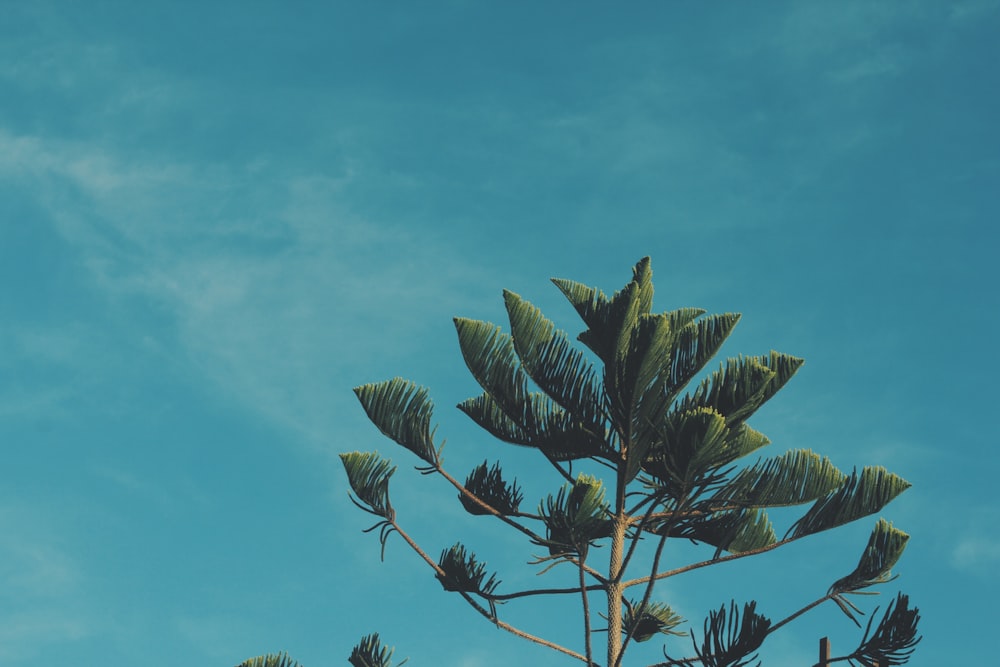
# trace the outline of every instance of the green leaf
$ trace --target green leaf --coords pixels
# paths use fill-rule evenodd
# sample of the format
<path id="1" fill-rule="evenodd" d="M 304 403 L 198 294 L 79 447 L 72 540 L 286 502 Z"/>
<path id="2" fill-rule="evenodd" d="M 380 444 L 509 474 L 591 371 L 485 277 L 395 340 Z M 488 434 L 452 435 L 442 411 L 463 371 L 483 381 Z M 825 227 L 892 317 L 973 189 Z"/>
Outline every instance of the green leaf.
<path id="1" fill-rule="evenodd" d="M 463 544 L 457 543 L 450 548 L 443 551 L 438 563 L 445 575 L 437 574 L 436 576 L 446 591 L 473 593 L 487 598 L 493 593 L 500 582 L 491 573 L 488 577 L 485 567 L 485 563 L 480 563 L 472 552 L 467 552 Z"/>
<path id="2" fill-rule="evenodd" d="M 687 519 L 681 522 L 670 531 L 670 537 L 680 537 L 707 544 L 716 547 L 716 558 L 724 551 L 731 553 L 745 553 L 773 545 L 777 540 L 772 524 L 764 511 L 757 509 L 740 509 L 740 510 L 710 513 L 701 518 Z M 666 521 L 665 526 L 671 525 Z"/>
<path id="3" fill-rule="evenodd" d="M 301 665 L 289 657 L 287 653 L 282 654 L 269 654 L 249 659 L 240 664 L 238 667 L 301 667 Z"/>
<path id="4" fill-rule="evenodd" d="M 339 455 L 347 474 L 349 483 L 362 508 L 371 513 L 391 521 L 396 516 L 389 500 L 388 489 L 389 480 L 396 470 L 389 460 L 381 458 L 377 452 L 364 453 L 356 451 Z"/>
<path id="5" fill-rule="evenodd" d="M 622 635 L 631 637 L 638 642 L 646 642 L 657 634 L 684 636 L 687 632 L 680 632 L 673 630 L 685 620 L 667 605 L 659 602 L 649 602 L 640 612 L 638 603 L 632 601 L 625 609 L 622 622 Z"/>
<path id="6" fill-rule="evenodd" d="M 719 461 L 723 459 L 727 448 L 727 440 L 731 435 L 726 426 L 724 417 L 709 408 L 700 408 L 684 413 L 672 413 L 661 429 L 660 440 L 643 463 L 643 469 L 664 482 L 672 482 L 690 488 Z"/>
<path id="7" fill-rule="evenodd" d="M 431 430 L 430 423 L 432 417 L 433 405 L 429 398 L 427 389 L 401 378 L 395 378 L 385 382 L 366 384 L 353 389 L 369 418 L 383 434 L 408 449 L 433 466 L 440 465 L 440 456 L 434 444 L 433 440 L 436 429 Z"/>
<path id="8" fill-rule="evenodd" d="M 906 664 L 922 637 L 917 635 L 917 628 L 920 619 L 919 608 L 909 608 L 909 599 L 907 595 L 899 593 L 894 601 L 890 604 L 875 630 L 871 633 L 871 627 L 874 620 L 874 612 L 867 626 L 860 646 L 850 657 L 865 665 L 879 665 L 879 667 L 890 667 Z"/>
<path id="9" fill-rule="evenodd" d="M 860 475 L 855 471 L 843 483 L 840 488 L 820 499 L 789 529 L 789 534 L 796 538 L 830 529 L 880 511 L 886 505 L 911 486 L 908 482 L 880 467 L 864 467 Z"/>
<path id="10" fill-rule="evenodd" d="M 581 352 L 572 347 L 563 332 L 557 331 L 552 323 L 542 315 L 541 311 L 514 293 L 504 290 L 504 297 L 510 320 L 513 344 L 523 368 L 535 383 L 554 401 L 597 434 L 603 434 L 606 416 L 603 410 L 603 392 L 594 369 Z"/>
<path id="11" fill-rule="evenodd" d="M 395 648 L 386 647 L 382 645 L 378 633 L 373 633 L 362 638 L 360 642 L 353 649 L 348 659 L 352 667 L 391 667 L 391 660 Z M 407 661 L 403 659 L 396 667 L 403 665 Z"/>
<path id="12" fill-rule="evenodd" d="M 823 458 L 809 450 L 792 450 L 778 457 L 757 462 L 752 466 L 742 470 L 716 495 L 714 502 L 724 505 L 734 505 L 746 507 L 774 507 L 794 505 L 811 502 L 840 488 L 848 476 L 833 466 L 828 458 Z"/>
<path id="13" fill-rule="evenodd" d="M 700 384 L 693 394 L 689 394 L 679 403 L 678 410 L 689 410 L 698 407 L 710 407 L 725 416 L 727 423 L 731 426 L 743 421 L 747 418 L 760 406 L 767 387 L 776 374 L 755 357 L 730 358 Z"/>
<path id="14" fill-rule="evenodd" d="M 766 638 L 771 626 L 771 620 L 756 612 L 756 602 L 750 602 L 745 604 L 741 613 L 733 601 L 727 614 L 725 604 L 717 611 L 712 611 L 704 624 L 704 634 L 700 646 L 692 636 L 692 642 L 701 664 L 707 667 L 744 667 L 756 659 L 756 652 Z"/>
<path id="15" fill-rule="evenodd" d="M 608 366 L 614 366 L 616 355 L 628 341 L 630 330 L 639 316 L 650 312 L 653 293 L 649 257 L 640 260 L 633 269 L 633 279 L 609 299 L 599 290 L 587 287 L 577 282 L 563 279 L 552 279 L 553 283 L 560 289 L 577 311 L 588 328 L 577 338 L 586 345 Z"/>
<path id="16" fill-rule="evenodd" d="M 554 460 L 565 461 L 605 454 L 604 442 L 562 410 L 554 406 L 547 397 L 536 393 L 529 395 L 523 412 L 516 421 L 504 411 L 492 396 L 486 393 L 460 403 L 458 408 L 495 437 L 509 443 L 538 449 Z M 529 423 L 531 428 L 522 427 L 522 423 Z"/>
<path id="17" fill-rule="evenodd" d="M 608 506 L 602 482 L 596 478 L 585 474 L 580 474 L 573 485 L 565 484 L 554 499 L 551 494 L 539 508 L 539 512 L 547 528 L 547 540 L 538 544 L 548 547 L 551 556 L 575 554 L 585 557 L 589 548 L 600 538 L 608 537 L 611 531 Z"/>
<path id="18" fill-rule="evenodd" d="M 793 356 L 771 351 L 768 357 L 759 358 L 762 363 L 776 374 L 768 384 L 759 404 L 763 405 L 781 389 L 782 389 L 803 364 L 805 360 Z"/>
<path id="19" fill-rule="evenodd" d="M 893 527 L 890 522 L 880 518 L 873 530 L 857 567 L 848 575 L 840 579 L 831 586 L 830 592 L 837 594 L 857 591 L 875 585 L 884 583 L 892 579 L 891 570 L 899 560 L 909 539 L 909 535 Z"/>
<path id="20" fill-rule="evenodd" d="M 545 394 L 528 391 L 528 378 L 517 359 L 511 337 L 501 331 L 499 327 L 478 321 L 456 318 L 455 323 L 463 355 L 470 370 L 484 390 L 484 394 L 461 403 L 458 407 L 491 434 L 507 442 L 540 449 L 556 460 L 568 460 L 599 455 L 605 452 L 605 444 L 602 436 L 594 432 L 557 405 Z"/>
<path id="21" fill-rule="evenodd" d="M 499 463 L 494 464 L 491 469 L 485 461 L 477 467 L 467 476 L 464 486 L 471 493 L 502 514 L 509 515 L 517 513 L 520 503 L 523 499 L 523 494 L 515 481 L 509 484 L 504 481 Z M 488 513 L 485 509 L 471 500 L 464 494 L 460 493 L 459 498 L 467 512 L 474 515 L 483 515 Z"/>

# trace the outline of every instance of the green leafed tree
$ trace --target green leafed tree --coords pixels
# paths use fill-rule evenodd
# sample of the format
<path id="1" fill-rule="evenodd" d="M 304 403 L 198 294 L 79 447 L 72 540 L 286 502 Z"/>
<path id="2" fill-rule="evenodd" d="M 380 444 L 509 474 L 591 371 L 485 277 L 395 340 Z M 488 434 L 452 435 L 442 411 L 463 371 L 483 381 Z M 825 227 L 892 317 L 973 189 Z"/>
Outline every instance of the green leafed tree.
<path id="1" fill-rule="evenodd" d="M 656 584 L 690 571 L 732 560 L 755 557 L 810 536 L 877 513 L 910 485 L 880 466 L 845 473 L 811 450 L 793 450 L 771 457 L 759 456 L 770 440 L 748 424 L 754 413 L 784 387 L 804 362 L 781 352 L 727 359 L 713 370 L 706 368 L 739 321 L 739 314 L 708 315 L 696 307 L 654 313 L 652 274 L 648 257 L 634 267 L 632 280 L 612 296 L 568 279 L 552 280 L 584 321 L 576 346 L 533 305 L 510 291 L 503 292 L 510 330 L 485 322 L 459 318 L 454 320 L 463 359 L 483 392 L 457 406 L 485 431 L 503 442 L 536 450 L 559 485 L 532 510 L 524 510 L 523 491 L 498 463 L 482 463 L 461 480 L 446 470 L 427 389 L 400 378 L 356 387 L 355 392 L 369 418 L 382 433 L 421 459 L 417 469 L 452 486 L 466 512 L 495 520 L 522 534 L 545 572 L 562 563 L 573 568 L 575 587 L 508 591 L 484 561 L 458 541 L 434 560 L 408 533 L 390 498 L 389 483 L 397 468 L 373 451 L 341 454 L 355 504 L 373 516 L 383 553 L 392 534 L 398 534 L 444 587 L 497 627 L 592 666 L 621 667 L 630 645 L 665 635 L 688 635 L 689 648 L 678 656 L 673 642 L 655 666 L 688 665 L 731 667 L 759 664 L 756 655 L 768 636 L 822 603 L 834 602 L 857 626 L 861 610 L 851 598 L 889 580 L 909 537 L 884 519 L 878 519 L 853 571 L 833 581 L 826 593 L 781 620 L 773 621 L 754 602 L 723 601 L 699 626 L 683 632 L 686 620 L 656 595 Z M 900 593 L 875 625 L 873 614 L 856 650 L 838 659 L 870 667 L 905 664 L 917 641 L 918 610 Z M 526 602 L 547 594 L 574 601 L 580 612 L 580 645 L 566 646 L 544 638 L 544 630 L 517 628 L 497 608 L 502 602 Z M 661 555 L 672 538 L 704 545 L 702 560 L 667 565 Z M 388 665 L 390 653 L 369 635 L 354 650 L 352 665 Z M 780 537 L 767 514 L 770 508 L 804 507 Z M 595 613 L 606 619 L 606 627 L 595 628 Z M 572 473 L 574 465 L 603 474 Z"/>

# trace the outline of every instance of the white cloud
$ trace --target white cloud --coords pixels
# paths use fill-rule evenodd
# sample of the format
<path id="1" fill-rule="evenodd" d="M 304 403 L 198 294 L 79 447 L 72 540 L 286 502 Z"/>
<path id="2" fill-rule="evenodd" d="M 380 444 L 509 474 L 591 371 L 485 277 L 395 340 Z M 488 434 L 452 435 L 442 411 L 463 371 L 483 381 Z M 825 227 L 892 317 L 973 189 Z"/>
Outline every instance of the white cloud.
<path id="1" fill-rule="evenodd" d="M 975 536 L 961 539 L 951 552 L 951 562 L 957 569 L 972 571 L 983 571 L 988 568 L 991 572 L 995 570 L 995 566 L 1000 563 L 1000 540 L 990 536 Z"/>
<path id="2" fill-rule="evenodd" d="M 428 325 L 428 321 L 448 322 L 469 289 L 469 279 L 483 273 L 440 243 L 430 244 L 416 231 L 362 217 L 351 207 L 351 194 L 359 179 L 378 177 L 345 169 L 343 173 L 293 173 L 265 164 L 197 166 L 163 159 L 139 159 L 111 152 L 100 145 L 0 134 L 0 177 L 16 180 L 35 194 L 68 244 L 75 248 L 105 297 L 121 306 L 126 321 L 157 350 L 181 345 L 173 355 L 197 370 L 196 384 L 207 378 L 223 393 L 315 442 L 327 439 L 337 423 L 336 406 L 349 396 L 348 386 L 332 384 L 346 372 L 360 373 L 361 364 L 417 352 L 404 333 Z M 174 330 L 148 329 L 134 314 L 131 304 L 152 305 L 170 316 Z M 253 198 L 260 189 L 270 190 L 249 218 L 218 203 Z M 37 346 L 56 334 L 37 337 Z M 367 375 L 338 382 L 372 379 Z"/>

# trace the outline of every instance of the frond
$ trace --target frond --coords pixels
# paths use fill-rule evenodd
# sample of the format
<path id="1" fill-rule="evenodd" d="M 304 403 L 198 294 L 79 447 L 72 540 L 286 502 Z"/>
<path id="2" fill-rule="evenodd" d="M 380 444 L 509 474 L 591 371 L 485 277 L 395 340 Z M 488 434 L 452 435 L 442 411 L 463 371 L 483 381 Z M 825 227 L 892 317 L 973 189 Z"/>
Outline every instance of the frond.
<path id="1" fill-rule="evenodd" d="M 557 405 L 545 394 L 528 391 L 528 377 L 517 359 L 511 337 L 501 331 L 500 327 L 483 322 L 456 317 L 455 323 L 463 356 L 469 369 L 485 391 L 484 395 L 462 402 L 458 407 L 482 427 L 498 438 L 510 443 L 542 449 L 547 454 L 557 460 L 567 460 L 598 455 L 605 452 L 604 439 Z"/>
<path id="2" fill-rule="evenodd" d="M 348 659 L 352 667 L 392 667 L 391 662 L 394 648 L 382 646 L 378 633 L 373 633 L 362 638 L 360 642 L 353 649 Z M 407 661 L 403 659 L 396 667 L 403 665 Z"/>
<path id="3" fill-rule="evenodd" d="M 733 504 L 745 507 L 774 507 L 795 505 L 813 501 L 841 487 L 848 476 L 833 466 L 828 458 L 823 458 L 809 450 L 792 450 L 780 456 L 759 462 L 740 471 L 715 497 L 715 502 L 722 504 Z"/>
<path id="4" fill-rule="evenodd" d="M 563 332 L 557 331 L 551 321 L 544 317 L 541 311 L 512 292 L 505 290 L 504 297 L 510 320 L 513 344 L 523 368 L 535 383 L 560 406 L 597 433 L 602 433 L 606 417 L 603 410 L 603 392 L 594 369 L 581 352 L 572 347 Z"/>
<path id="5" fill-rule="evenodd" d="M 731 553 L 743 553 L 756 550 L 773 545 L 777 540 L 773 526 L 766 513 L 758 509 L 742 509 L 734 511 L 716 512 L 705 517 L 684 521 L 672 528 L 669 535 L 707 544 L 716 547 L 716 559 L 723 551 Z"/>
<path id="6" fill-rule="evenodd" d="M 689 410 L 698 407 L 710 407 L 724 415 L 730 426 L 745 420 L 760 406 L 766 387 L 775 376 L 775 372 L 771 370 L 756 357 L 729 358 L 719 369 L 702 381 L 694 392 L 685 396 L 679 403 L 678 410 Z"/>
<path id="7" fill-rule="evenodd" d="M 440 462 L 440 455 L 433 442 L 435 429 L 431 430 L 430 423 L 432 417 L 433 405 L 429 398 L 427 389 L 401 378 L 396 378 L 384 382 L 367 384 L 354 388 L 355 392 L 370 419 L 382 433 L 408 449 L 432 466 L 437 466 Z"/>
<path id="8" fill-rule="evenodd" d="M 490 394 L 485 393 L 479 396 L 460 403 L 457 407 L 495 437 L 509 443 L 538 449 L 554 460 L 561 461 L 571 460 L 606 454 L 603 440 L 574 420 L 564 411 L 553 405 L 550 399 L 539 393 L 529 394 L 517 421 L 504 411 L 499 404 Z M 526 421 L 532 425 L 531 429 L 522 426 Z"/>
<path id="9" fill-rule="evenodd" d="M 761 362 L 776 374 L 765 388 L 760 404 L 762 405 L 787 384 L 787 383 L 803 364 L 804 359 L 772 351 L 767 357 L 759 358 Z"/>
<path id="10" fill-rule="evenodd" d="M 724 458 L 730 433 L 726 426 L 725 417 L 709 408 L 701 408 L 683 413 L 672 413 L 661 427 L 659 441 L 643 462 L 642 469 L 662 482 L 690 488 L 695 484 L 697 479 L 706 473 Z"/>
<path id="11" fill-rule="evenodd" d="M 860 475 L 855 471 L 844 481 L 840 488 L 821 498 L 789 529 L 789 534 L 796 538 L 830 529 L 880 511 L 886 505 L 911 486 L 907 481 L 881 467 L 864 467 Z"/>
<path id="12" fill-rule="evenodd" d="M 491 469 L 485 461 L 469 473 L 464 485 L 467 490 L 502 514 L 509 515 L 516 513 L 523 498 L 523 494 L 515 481 L 507 484 L 503 478 L 500 463 L 495 463 Z M 460 493 L 459 498 L 467 512 L 474 515 L 488 514 L 483 508 L 475 503 L 466 496 Z"/>
<path id="13" fill-rule="evenodd" d="M 588 475 L 580 474 L 573 485 L 566 484 L 559 491 L 556 497 L 549 495 L 545 502 L 539 506 L 539 510 L 547 529 L 547 539 L 539 545 L 548 547 L 550 555 L 578 554 L 583 557 L 596 540 L 610 535 L 610 526 L 608 505 L 605 499 L 605 492 L 601 481 Z"/>
<path id="14" fill-rule="evenodd" d="M 849 657 L 851 665 L 855 659 L 866 667 L 890 667 L 906 664 L 922 637 L 917 635 L 917 627 L 920 619 L 919 608 L 909 609 L 909 597 L 901 592 L 890 604 L 874 632 L 870 632 L 874 616 L 869 620 L 860 647 Z"/>
<path id="15" fill-rule="evenodd" d="M 756 659 L 756 652 L 766 638 L 772 621 L 755 611 L 756 602 L 745 603 L 741 614 L 735 602 L 731 602 L 728 614 L 724 605 L 717 611 L 711 612 L 704 624 L 704 634 L 700 647 L 692 635 L 692 642 L 701 664 L 707 667 L 744 667 Z"/>
<path id="16" fill-rule="evenodd" d="M 245 661 L 236 667 L 302 667 L 300 664 L 290 658 L 287 653 L 282 654 L 269 654 L 252 658 Z"/>
<path id="17" fill-rule="evenodd" d="M 630 319 L 633 323 L 640 315 L 649 313 L 652 305 L 653 288 L 651 280 L 652 275 L 649 258 L 645 257 L 634 266 L 632 280 L 609 299 L 599 290 L 565 279 L 552 279 L 553 283 L 559 288 L 575 308 L 588 328 L 577 338 L 586 345 L 607 365 L 613 365 L 616 351 L 622 347 L 622 333 L 631 330 L 631 324 L 626 326 Z"/>
<path id="18" fill-rule="evenodd" d="M 657 634 L 683 636 L 688 633 L 674 630 L 685 620 L 667 605 L 659 602 L 650 602 L 640 611 L 639 604 L 633 601 L 627 605 L 623 615 L 622 626 L 622 632 L 624 636 L 631 636 L 636 642 L 646 642 Z"/>
<path id="19" fill-rule="evenodd" d="M 450 548 L 443 551 L 439 560 L 439 567 L 444 571 L 444 577 L 440 574 L 436 575 L 445 590 L 449 591 L 470 593 L 488 597 L 493 593 L 500 582 L 493 573 L 487 576 L 485 564 L 478 561 L 474 553 L 466 551 L 465 547 L 459 542 Z"/>
<path id="20" fill-rule="evenodd" d="M 348 477 L 349 485 L 360 502 L 359 506 L 371 513 L 390 521 L 396 516 L 389 500 L 388 489 L 389 480 L 396 470 L 389 460 L 381 458 L 377 452 L 362 453 L 356 451 L 339 455 Z"/>
<path id="21" fill-rule="evenodd" d="M 746 420 L 781 389 L 804 363 L 803 359 L 773 351 L 767 356 L 730 358 L 701 383 L 693 393 L 687 395 L 678 403 L 677 410 L 684 411 L 700 407 L 711 407 L 725 416 L 728 425 L 733 426 Z"/>
<path id="22" fill-rule="evenodd" d="M 835 594 L 848 593 L 892 580 L 891 570 L 899 560 L 909 539 L 909 535 L 893 527 L 890 522 L 880 518 L 871 534 L 868 543 L 855 570 L 848 575 L 840 579 L 831 586 L 830 592 Z"/>

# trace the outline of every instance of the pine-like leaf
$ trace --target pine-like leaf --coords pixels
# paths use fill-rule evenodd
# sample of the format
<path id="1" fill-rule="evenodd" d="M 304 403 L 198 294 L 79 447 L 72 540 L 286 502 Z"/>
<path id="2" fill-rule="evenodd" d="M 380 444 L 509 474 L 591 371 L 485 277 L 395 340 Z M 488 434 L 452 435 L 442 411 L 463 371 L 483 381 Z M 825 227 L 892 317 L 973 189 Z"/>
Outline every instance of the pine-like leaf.
<path id="1" fill-rule="evenodd" d="M 378 633 L 373 633 L 362 638 L 360 642 L 353 649 L 348 659 L 352 667 L 392 667 L 391 662 L 394 648 L 382 646 Z M 402 660 L 396 667 L 403 665 L 407 660 Z"/>
<path id="2" fill-rule="evenodd" d="M 252 658 L 245 661 L 236 667 L 302 667 L 299 663 L 291 659 L 286 652 L 282 654 L 269 654 Z"/>
<path id="3" fill-rule="evenodd" d="M 511 337 L 501 331 L 499 327 L 478 321 L 456 318 L 455 323 L 463 355 L 470 370 L 485 391 L 484 395 L 462 402 L 458 407 L 494 436 L 511 443 L 541 449 L 556 460 L 567 460 L 598 455 L 605 451 L 603 437 L 589 429 L 582 423 L 557 405 L 545 394 L 528 391 L 528 377 L 517 359 Z"/>
<path id="4" fill-rule="evenodd" d="M 605 454 L 604 442 L 550 402 L 547 397 L 537 393 L 530 394 L 520 419 L 532 423 L 532 430 L 523 427 L 505 412 L 493 397 L 486 393 L 460 403 L 457 407 L 495 437 L 509 443 L 539 449 L 554 460 L 565 461 Z"/>
<path id="5" fill-rule="evenodd" d="M 840 488 L 820 499 L 789 529 L 789 534 L 796 538 L 830 529 L 880 511 L 886 505 L 912 485 L 881 467 L 864 467 L 860 475 L 855 471 L 844 481 Z"/>
<path id="6" fill-rule="evenodd" d="M 832 585 L 829 592 L 838 594 L 856 591 L 891 580 L 891 570 L 899 560 L 909 539 L 909 535 L 893 527 L 890 522 L 880 518 L 871 534 L 868 543 L 855 570 Z"/>
<path id="7" fill-rule="evenodd" d="M 781 389 L 782 389 L 803 364 L 805 360 L 793 356 L 771 351 L 767 357 L 760 358 L 761 362 L 776 374 L 765 388 L 760 404 L 763 405 Z"/>
<path id="8" fill-rule="evenodd" d="M 516 513 L 523 498 L 523 494 L 515 481 L 509 484 L 504 481 L 499 463 L 494 464 L 491 469 L 485 461 L 477 467 L 467 476 L 464 486 L 471 493 L 502 514 L 509 515 Z M 459 498 L 465 508 L 470 514 L 477 515 L 489 514 L 486 510 L 465 495 L 460 493 Z"/>
<path id="9" fill-rule="evenodd" d="M 848 476 L 832 465 L 828 458 L 823 458 L 809 450 L 792 450 L 778 457 L 757 462 L 752 466 L 742 470 L 716 495 L 714 502 L 723 505 L 734 505 L 744 507 L 774 507 L 794 505 L 811 502 L 840 488 Z"/>
<path id="10" fill-rule="evenodd" d="M 510 320 L 513 344 L 523 368 L 535 383 L 552 399 L 597 434 L 603 434 L 605 417 L 603 409 L 603 392 L 593 368 L 582 353 L 572 347 L 563 332 L 557 331 L 551 321 L 544 317 L 541 311 L 512 292 L 504 290 L 504 297 Z"/>
<path id="11" fill-rule="evenodd" d="M 659 444 L 649 452 L 642 468 L 663 482 L 673 482 L 689 488 L 695 484 L 696 480 L 724 458 L 730 433 L 726 426 L 724 416 L 708 408 L 701 408 L 685 413 L 672 413 L 667 421 L 661 427 Z"/>
<path id="12" fill-rule="evenodd" d="M 437 574 L 436 577 L 447 591 L 471 593 L 487 597 L 492 594 L 500 582 L 492 573 L 487 576 L 485 564 L 478 561 L 474 553 L 466 551 L 465 547 L 460 542 L 443 551 L 438 563 L 445 575 Z"/>
<path id="13" fill-rule="evenodd" d="M 590 546 L 600 539 L 610 535 L 610 525 L 608 507 L 603 486 L 600 480 L 581 473 L 573 485 L 565 484 L 554 499 L 551 494 L 539 508 L 539 513 L 542 517 L 547 529 L 547 539 L 539 545 L 548 547 L 550 555 L 577 554 L 584 558 Z"/>
<path id="14" fill-rule="evenodd" d="M 687 632 L 679 632 L 673 629 L 684 623 L 684 619 L 667 605 L 659 602 L 649 602 L 641 612 L 638 610 L 639 603 L 633 601 L 625 609 L 622 622 L 622 633 L 638 642 L 646 642 L 657 634 L 684 636 Z"/>
<path id="15" fill-rule="evenodd" d="M 759 407 L 767 387 L 776 374 L 756 357 L 729 358 L 719 369 L 702 381 L 694 392 L 685 396 L 679 404 L 678 410 L 688 410 L 698 407 L 710 407 L 724 415 L 730 426 L 745 420 Z"/>
<path id="16" fill-rule="evenodd" d="M 348 477 L 349 485 L 360 502 L 359 506 L 371 513 L 391 521 L 395 515 L 389 499 L 388 490 L 389 480 L 396 470 L 389 460 L 381 458 L 377 452 L 364 453 L 356 451 L 339 455 Z"/>
<path id="17" fill-rule="evenodd" d="M 433 466 L 439 465 L 439 454 L 435 447 L 433 439 L 436 428 L 432 430 L 430 426 L 434 404 L 429 399 L 427 389 L 401 378 L 395 378 L 384 382 L 367 384 L 354 388 L 355 392 L 370 419 L 382 433 L 408 449 Z"/>
<path id="18" fill-rule="evenodd" d="M 614 366 L 616 353 L 627 343 L 632 324 L 639 316 L 650 312 L 653 294 L 652 277 L 649 258 L 645 257 L 634 266 L 632 280 L 609 299 L 599 290 L 566 279 L 552 279 L 553 283 L 558 287 L 572 304 L 588 328 L 577 338 L 586 345 L 608 366 Z"/>
<path id="19" fill-rule="evenodd" d="M 767 636 L 772 621 L 755 611 L 756 602 L 746 603 L 741 613 L 733 601 L 727 614 L 725 604 L 717 611 L 711 612 L 704 624 L 704 636 L 700 645 L 692 638 L 695 650 L 702 664 L 706 667 L 744 667 L 756 659 L 756 652 Z"/>
<path id="20" fill-rule="evenodd" d="M 711 513 L 703 518 L 685 520 L 674 526 L 670 532 L 670 537 L 680 537 L 707 544 L 716 547 L 716 558 L 724 551 L 731 553 L 743 553 L 753 551 L 773 545 L 777 540 L 772 524 L 766 513 L 758 509 L 741 509 L 741 510 Z"/>
<path id="21" fill-rule="evenodd" d="M 909 596 L 900 593 L 887 609 L 874 632 L 870 631 L 875 614 L 868 622 L 860 647 L 851 655 L 851 665 L 855 659 L 866 667 L 891 667 L 906 664 L 922 637 L 917 635 L 917 627 L 920 619 L 919 608 L 909 609 Z"/>

